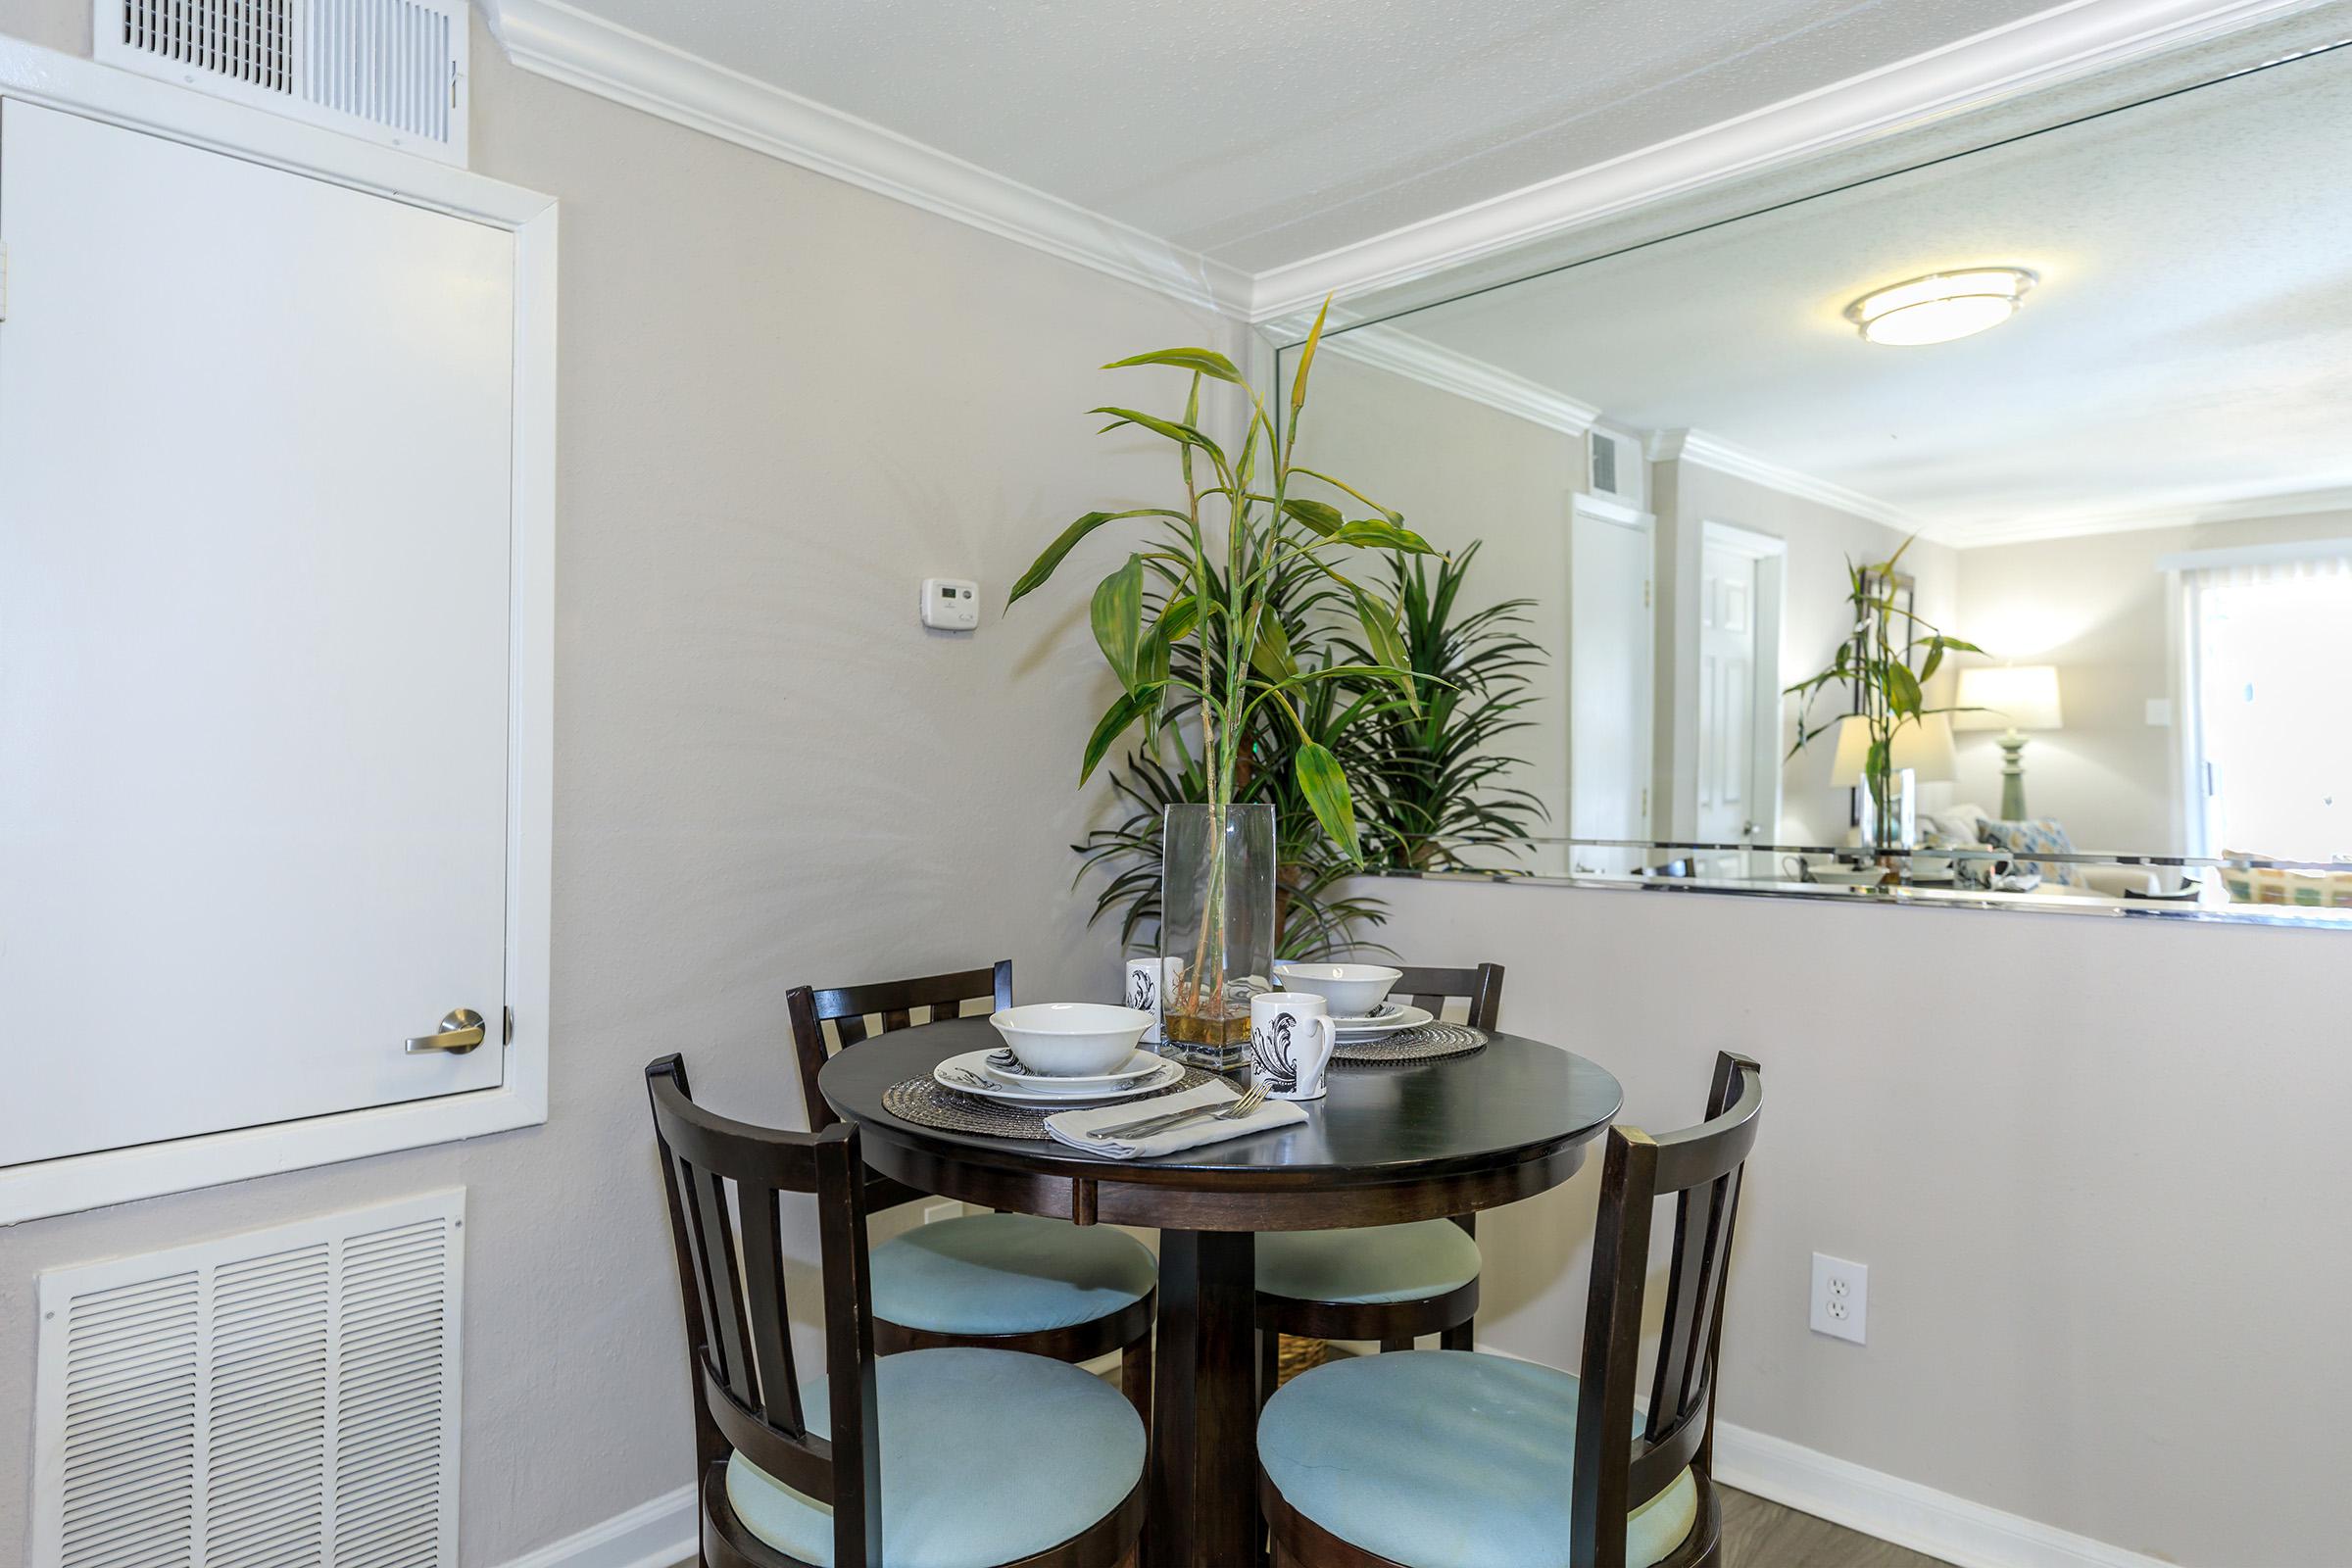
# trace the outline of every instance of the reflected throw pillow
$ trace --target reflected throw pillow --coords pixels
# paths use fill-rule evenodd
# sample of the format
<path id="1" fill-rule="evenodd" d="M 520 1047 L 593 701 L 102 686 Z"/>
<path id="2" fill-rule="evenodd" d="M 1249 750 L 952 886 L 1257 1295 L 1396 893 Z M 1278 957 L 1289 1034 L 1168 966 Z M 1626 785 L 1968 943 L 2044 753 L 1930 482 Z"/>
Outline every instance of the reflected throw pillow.
<path id="1" fill-rule="evenodd" d="M 2064 827 L 2054 819 L 2034 819 L 2018 821 L 1984 818 L 1977 823 L 1980 840 L 1988 846 L 2013 852 L 2023 858 L 2037 854 L 2073 854 L 2074 848 Z M 2083 885 L 2084 881 L 2078 866 L 2066 861 L 2034 861 L 2043 878 L 2056 885 Z"/>

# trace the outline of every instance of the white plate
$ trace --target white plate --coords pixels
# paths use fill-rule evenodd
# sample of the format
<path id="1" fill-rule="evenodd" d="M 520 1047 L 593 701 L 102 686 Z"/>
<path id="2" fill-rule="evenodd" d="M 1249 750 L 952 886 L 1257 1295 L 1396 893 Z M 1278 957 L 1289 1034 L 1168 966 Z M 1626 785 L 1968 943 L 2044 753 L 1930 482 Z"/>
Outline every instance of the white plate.
<path id="1" fill-rule="evenodd" d="M 1139 1049 L 1117 1071 L 1093 1075 L 1058 1075 L 1038 1073 L 1021 1062 L 1007 1048 L 986 1053 L 979 1068 L 983 1075 L 1010 1086 L 1034 1090 L 1040 1093 L 1086 1093 L 1123 1089 L 1164 1067 L 1167 1059 Z"/>
<path id="2" fill-rule="evenodd" d="M 1359 1015 L 1333 1015 L 1334 1024 L 1344 1029 L 1372 1025 L 1386 1025 L 1391 1023 L 1406 1009 L 1407 1004 L 1391 1000 L 1384 1000 L 1381 1004 L 1370 1013 Z"/>
<path id="3" fill-rule="evenodd" d="M 1420 1027 L 1435 1021 L 1435 1014 L 1417 1005 L 1404 1004 L 1392 1016 L 1380 1016 L 1374 1019 L 1339 1019 L 1334 1021 L 1337 1035 L 1343 1040 L 1371 1038 Z"/>
<path id="4" fill-rule="evenodd" d="M 1181 1082 L 1184 1070 L 1180 1062 L 1164 1059 L 1159 1067 L 1125 1088 L 1100 1089 L 1079 1093 L 1042 1093 L 1000 1082 L 988 1076 L 983 1067 L 987 1050 L 959 1054 L 936 1065 L 933 1076 L 943 1087 L 967 1095 L 1017 1104 L 1065 1106 L 1113 1102 Z M 969 1081 L 962 1079 L 962 1072 L 972 1075 Z M 952 1076 L 951 1069 L 961 1069 Z"/>

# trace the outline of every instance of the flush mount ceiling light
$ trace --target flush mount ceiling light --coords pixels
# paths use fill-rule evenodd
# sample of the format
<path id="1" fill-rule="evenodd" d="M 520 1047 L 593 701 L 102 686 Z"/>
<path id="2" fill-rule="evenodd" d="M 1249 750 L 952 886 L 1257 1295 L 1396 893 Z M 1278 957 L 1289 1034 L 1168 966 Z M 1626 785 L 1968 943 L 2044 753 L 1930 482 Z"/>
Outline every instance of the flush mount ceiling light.
<path id="1" fill-rule="evenodd" d="M 1867 293 L 1847 306 L 1843 314 L 1869 342 L 1892 346 L 1914 346 L 1945 342 L 1987 329 L 2009 318 L 2038 279 L 2034 272 L 2016 267 L 1991 267 L 1929 274 Z"/>

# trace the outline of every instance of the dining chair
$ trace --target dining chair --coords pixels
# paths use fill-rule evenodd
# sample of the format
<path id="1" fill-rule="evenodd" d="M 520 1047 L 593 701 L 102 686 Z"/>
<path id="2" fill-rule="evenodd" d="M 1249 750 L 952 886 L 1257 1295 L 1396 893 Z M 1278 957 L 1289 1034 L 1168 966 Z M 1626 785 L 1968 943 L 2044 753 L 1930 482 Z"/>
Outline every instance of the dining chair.
<path id="1" fill-rule="evenodd" d="M 872 1249 L 876 1341 L 886 1352 L 956 1346 L 1026 1351 L 1075 1363 L 1119 1351 L 1122 1387 L 1139 1411 L 1149 1414 L 1156 1261 L 1145 1246 L 1115 1229 L 1020 1214 L 994 1213 L 955 1217 L 918 1227 Z M 918 1008 L 929 1022 L 957 1017 L 966 1000 L 987 999 L 1000 1010 L 1012 1005 L 1012 963 L 1002 959 L 989 969 L 836 988 L 795 987 L 786 998 L 810 1130 L 823 1131 L 839 1120 L 816 1088 L 818 1075 L 829 1055 L 825 1025 L 830 1024 L 842 1051 L 870 1039 L 865 1020 L 878 1015 L 883 1034 L 910 1026 Z M 930 1196 L 877 1173 L 868 1173 L 864 1197 L 869 1212 Z"/>
<path id="2" fill-rule="evenodd" d="M 1443 1348 L 1468 1350 L 1472 1345 L 1481 1264 L 1473 1215 L 1344 1230 L 1266 1233 L 1256 1239 L 1256 1275 L 1260 1399 L 1270 1396 L 1278 1379 L 1279 1338 L 1284 1333 L 1299 1338 L 1378 1341 L 1384 1350 L 1411 1349 L 1416 1335 L 1439 1334 Z M 1504 970 L 1500 964 L 1483 963 L 1474 968 L 1405 967 L 1392 991 L 1440 1017 L 1453 1000 L 1467 1003 L 1466 1022 L 1485 1031 L 1496 1027 Z"/>
<path id="3" fill-rule="evenodd" d="M 811 1134 L 771 1130 L 723 1117 L 694 1103 L 683 1058 L 671 1054 L 646 1068 L 686 1326 L 694 1418 L 700 1563 L 706 1568 L 1108 1568 L 1130 1551 L 1143 1519 L 1146 1436 L 1139 1414 L 1108 1385 L 1076 1367 L 1039 1356 L 963 1347 L 876 1355 L 863 1168 L 856 1127 L 838 1122 Z M 787 1314 L 784 1194 L 814 1195 L 822 1310 L 822 1371 L 804 1381 L 797 1368 Z"/>
<path id="4" fill-rule="evenodd" d="M 1703 1124 L 1656 1139 L 1629 1126 L 1610 1129 L 1603 1162 L 1580 1377 L 1525 1361 L 1446 1350 L 1352 1358 L 1306 1371 L 1266 1404 L 1257 1430 L 1261 1501 L 1273 1537 L 1275 1568 L 1714 1568 L 1721 1558 L 1721 1512 L 1711 1475 L 1713 1422 L 1727 1265 L 1746 1160 L 1761 1121 L 1761 1071 L 1752 1059 L 1719 1054 Z M 1636 1408 L 1653 1208 L 1667 1196 L 1677 1200 L 1664 1314 L 1645 1413 Z"/>

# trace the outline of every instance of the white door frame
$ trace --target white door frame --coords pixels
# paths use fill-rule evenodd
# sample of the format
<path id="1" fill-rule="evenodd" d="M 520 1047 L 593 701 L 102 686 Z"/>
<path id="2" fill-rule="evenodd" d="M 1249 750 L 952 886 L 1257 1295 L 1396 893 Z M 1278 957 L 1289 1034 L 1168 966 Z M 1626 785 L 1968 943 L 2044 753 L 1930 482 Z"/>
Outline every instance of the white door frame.
<path id="1" fill-rule="evenodd" d="M 547 1119 L 551 948 L 558 206 L 553 198 L 174 85 L 13 40 L 0 39 L 0 98 L 21 100 L 381 195 L 508 230 L 515 240 L 511 682 L 506 993 L 514 1016 L 499 1088 L 0 1169 L 0 1225 L 541 1123 Z"/>
<path id="2" fill-rule="evenodd" d="M 1567 598 L 1573 607 L 1577 526 L 1588 521 L 1637 533 L 1649 543 L 1650 568 L 1638 642 L 1638 666 L 1649 699 L 1640 706 L 1637 753 L 1642 760 L 1642 822 L 1634 838 L 1654 839 L 1658 803 L 1649 760 L 1653 752 L 1656 699 L 1655 594 L 1656 564 L 1654 515 L 1608 496 L 1577 491 L 1570 496 Z M 1575 629 L 1571 621 L 1561 659 L 1563 682 L 1571 696 L 1565 735 L 1569 788 L 1563 831 L 1572 836 L 1576 808 L 1574 793 L 1576 717 L 1573 705 Z M 1616 852 L 1580 850 L 1572 845 L 1569 856 L 1572 874 L 1587 855 L 1608 855 Z"/>
<path id="3" fill-rule="evenodd" d="M 1782 764 L 1783 713 L 1780 662 L 1788 540 L 1736 524 L 1710 518 L 1701 521 L 1700 560 L 1709 546 L 1752 560 L 1756 564 L 1755 655 L 1751 683 L 1750 794 L 1766 844 L 1778 841 L 1785 776 Z M 1680 655 L 1695 667 L 1698 619 L 1690 618 L 1692 645 Z"/>

